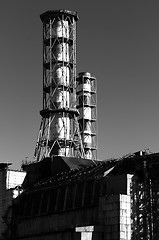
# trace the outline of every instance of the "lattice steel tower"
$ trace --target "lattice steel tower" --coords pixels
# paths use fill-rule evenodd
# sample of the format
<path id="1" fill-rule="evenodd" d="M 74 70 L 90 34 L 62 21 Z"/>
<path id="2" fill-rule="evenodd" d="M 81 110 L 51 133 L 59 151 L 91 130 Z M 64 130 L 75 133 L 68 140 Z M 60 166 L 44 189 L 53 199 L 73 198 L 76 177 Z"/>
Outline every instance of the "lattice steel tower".
<path id="1" fill-rule="evenodd" d="M 53 155 L 57 155 L 79 157 L 84 157 L 84 151 L 77 118 L 78 114 L 78 111 L 76 107 L 76 22 L 78 19 L 77 13 L 66 10 L 55 10 L 51 11 L 48 11 L 39 16 L 43 24 L 43 110 L 40 111 L 42 118 L 34 156 L 35 160 L 39 161 L 44 157 L 49 157 Z"/>
<path id="2" fill-rule="evenodd" d="M 76 90 L 77 96 L 77 107 L 79 111 L 78 122 L 79 120 L 80 131 L 82 139 L 85 154 L 85 158 L 93 160 L 97 160 L 97 126 L 96 122 L 97 118 L 97 111 L 96 104 L 97 100 L 96 93 L 97 86 L 96 82 L 96 78 L 92 77 L 90 73 L 86 72 L 83 72 L 78 74 L 76 81 L 77 81 L 77 86 Z"/>

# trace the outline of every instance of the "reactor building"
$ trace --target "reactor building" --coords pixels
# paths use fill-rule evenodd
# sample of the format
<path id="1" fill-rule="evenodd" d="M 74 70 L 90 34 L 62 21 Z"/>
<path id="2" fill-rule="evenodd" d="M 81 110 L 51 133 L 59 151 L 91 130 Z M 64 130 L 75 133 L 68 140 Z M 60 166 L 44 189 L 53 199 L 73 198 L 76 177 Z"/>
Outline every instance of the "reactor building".
<path id="1" fill-rule="evenodd" d="M 96 95 L 97 87 L 96 78 L 87 72 L 76 73 L 76 24 L 78 17 L 76 12 L 65 10 L 51 10 L 39 15 L 43 25 L 43 108 L 40 112 L 42 118 L 35 148 L 33 161 L 23 163 L 22 167 L 26 174 L 18 195 L 11 202 L 1 216 L 6 227 L 0 236 L 0 240 L 4 239 L 11 240 L 159 240 L 159 235 L 159 165 L 159 153 L 151 153 L 145 150 L 136 152 L 119 158 L 100 161 L 97 158 L 97 105 Z M 6 193 L 7 189 L 4 187 L 2 192 Z"/>

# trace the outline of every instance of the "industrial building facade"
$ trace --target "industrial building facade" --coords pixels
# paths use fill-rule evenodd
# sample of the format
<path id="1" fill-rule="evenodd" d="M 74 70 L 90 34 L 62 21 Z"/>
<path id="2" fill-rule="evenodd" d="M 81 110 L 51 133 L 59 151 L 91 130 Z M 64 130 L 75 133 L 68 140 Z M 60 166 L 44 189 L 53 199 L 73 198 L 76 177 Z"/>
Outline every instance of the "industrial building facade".
<path id="1" fill-rule="evenodd" d="M 83 159 L 70 159 L 63 157 L 57 157 L 54 159 L 46 159 L 48 169 L 44 165 L 43 161 L 28 167 L 27 172 L 29 173 L 24 182 L 24 189 L 27 189 L 14 201 L 13 212 L 13 219 L 12 226 L 16 226 L 12 234 L 11 239 L 55 239 L 59 240 L 64 239 L 125 239 L 131 239 L 130 204 L 130 185 L 132 176 L 130 174 L 114 175 L 113 172 L 115 164 L 113 161 L 94 164 L 89 160 Z M 63 171 L 56 174 L 50 172 L 50 177 L 45 178 L 41 170 L 49 172 L 49 169 L 56 168 L 55 162 L 59 162 L 63 167 Z M 32 178 L 33 170 L 35 171 L 41 172 L 41 180 L 33 184 L 34 180 Z M 31 170 L 32 174 L 29 174 Z"/>
<path id="2" fill-rule="evenodd" d="M 87 159 L 71 158 L 59 156 L 45 159 L 36 163 L 23 166 L 27 174 L 23 183 L 23 192 L 18 197 L 14 199 L 12 209 L 12 217 L 6 233 L 6 239 L 15 240 L 25 239 L 29 240 L 54 239 L 60 240 L 65 239 L 80 239 L 123 240 L 135 240 L 140 239 L 157 240 L 159 237 L 159 194 L 159 181 L 158 177 L 159 153 L 152 153 L 138 152 L 119 159 L 115 159 L 104 161 L 97 161 L 93 162 Z"/>

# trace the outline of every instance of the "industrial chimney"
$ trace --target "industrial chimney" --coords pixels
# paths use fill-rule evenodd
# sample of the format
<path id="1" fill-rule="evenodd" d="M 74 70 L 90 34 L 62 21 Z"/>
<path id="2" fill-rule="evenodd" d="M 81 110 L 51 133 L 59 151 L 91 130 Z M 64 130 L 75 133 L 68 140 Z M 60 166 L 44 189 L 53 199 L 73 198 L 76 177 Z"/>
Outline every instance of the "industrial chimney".
<path id="1" fill-rule="evenodd" d="M 54 10 L 52 11 L 48 11 L 39 16 L 43 24 L 43 108 L 40 112 L 42 118 L 34 156 L 35 160 L 38 161 L 45 157 L 49 157 L 55 155 L 73 157 L 85 157 L 82 140 L 79 127 L 78 118 L 79 113 L 76 107 L 76 21 L 78 20 L 78 16 L 76 12 L 65 10 Z"/>

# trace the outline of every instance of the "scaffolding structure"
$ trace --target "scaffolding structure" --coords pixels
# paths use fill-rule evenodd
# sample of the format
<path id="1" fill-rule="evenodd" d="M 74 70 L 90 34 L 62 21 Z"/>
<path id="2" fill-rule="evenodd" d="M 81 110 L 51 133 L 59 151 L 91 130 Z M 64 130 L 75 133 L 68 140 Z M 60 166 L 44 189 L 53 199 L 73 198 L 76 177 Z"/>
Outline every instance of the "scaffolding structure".
<path id="1" fill-rule="evenodd" d="M 48 157 L 55 155 L 73 157 L 84 157 L 84 151 L 77 118 L 79 113 L 76 107 L 76 22 L 78 19 L 77 13 L 66 10 L 56 10 L 52 11 L 48 11 L 39 16 L 43 24 L 43 109 L 40 113 L 42 118 L 34 155 L 34 160 L 39 161 L 44 157 Z"/>
<path id="2" fill-rule="evenodd" d="M 154 161 L 150 162 L 151 161 L 145 161 L 140 164 L 141 171 L 136 173 L 133 178 L 131 189 L 131 208 L 132 230 L 132 240 L 158 240 L 159 238 L 159 227 L 158 229 L 159 223 L 159 180 L 158 173 L 156 174 L 157 167 L 155 170 L 153 167 Z M 155 163 L 156 168 L 158 163 Z"/>

